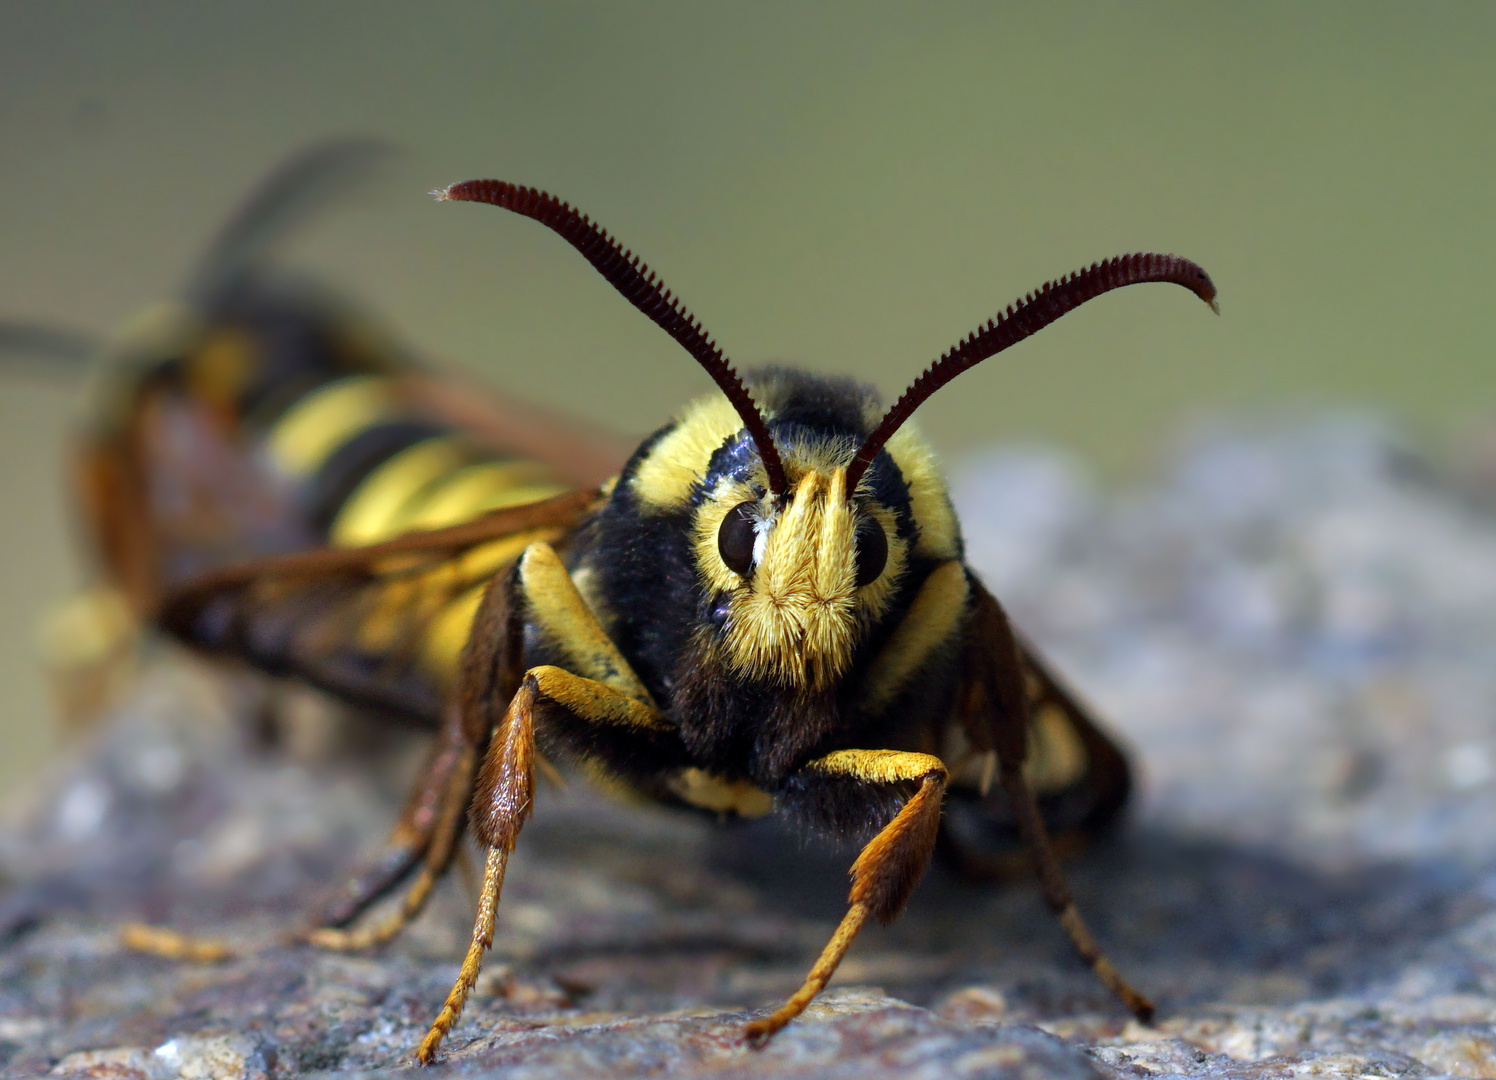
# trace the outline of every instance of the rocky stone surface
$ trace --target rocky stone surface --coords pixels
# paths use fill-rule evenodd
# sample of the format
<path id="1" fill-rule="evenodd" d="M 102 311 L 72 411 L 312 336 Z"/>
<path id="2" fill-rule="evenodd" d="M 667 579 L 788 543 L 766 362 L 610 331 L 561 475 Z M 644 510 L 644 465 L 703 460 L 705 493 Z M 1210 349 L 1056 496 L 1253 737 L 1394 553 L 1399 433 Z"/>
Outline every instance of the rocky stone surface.
<path id="1" fill-rule="evenodd" d="M 1132 1023 L 1078 963 L 1029 886 L 975 888 L 934 870 L 899 923 L 865 932 L 827 995 L 762 1052 L 739 1045 L 740 1023 L 793 989 L 840 913 L 850 853 L 809 846 L 771 821 L 730 828 L 609 802 L 578 783 L 544 789 L 511 867 L 491 961 L 435 1075 L 625 1077 L 1496 1076 L 1496 517 L 1420 469 L 1382 426 L 1346 419 L 1204 432 L 1180 450 L 1174 470 L 1140 491 L 1102 497 L 1073 464 L 1049 452 L 1006 452 L 963 464 L 955 478 L 972 559 L 1026 630 L 1132 743 L 1144 777 L 1138 807 L 1118 837 L 1070 865 L 1080 903 L 1120 966 L 1161 1003 L 1157 1027 Z M 0 840 L 0 1070 L 8 1075 L 115 1078 L 354 1076 L 399 1071 L 448 987 L 468 931 L 470 886 L 455 874 L 404 938 L 380 953 L 334 957 L 281 938 L 376 845 L 394 811 L 416 737 L 383 731 L 364 748 L 292 755 L 255 748 L 238 719 L 248 710 L 242 685 L 165 655 L 93 740 L 14 802 Z M 226 937 L 240 954 L 221 964 L 175 963 L 123 950 L 117 928 L 133 918 Z"/>

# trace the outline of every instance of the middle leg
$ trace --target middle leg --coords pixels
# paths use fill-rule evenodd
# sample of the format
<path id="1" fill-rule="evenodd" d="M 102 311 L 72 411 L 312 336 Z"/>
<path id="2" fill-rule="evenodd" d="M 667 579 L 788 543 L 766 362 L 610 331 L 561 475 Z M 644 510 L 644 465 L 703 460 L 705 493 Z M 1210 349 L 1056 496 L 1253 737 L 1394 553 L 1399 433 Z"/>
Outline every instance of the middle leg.
<path id="1" fill-rule="evenodd" d="M 383 855 L 344 887 L 344 895 L 326 907 L 306 935 L 307 941 L 324 948 L 347 951 L 386 941 L 417 913 L 449 862 L 463 826 L 461 810 L 471 792 L 474 749 L 464 732 L 459 711 L 449 706 L 440 732 L 417 776 L 398 821 L 387 840 Z M 422 872 L 400 906 L 409 913 L 394 927 L 375 934 L 347 930 L 370 907 L 416 871 L 418 865 Z"/>
<path id="2" fill-rule="evenodd" d="M 1100 980 L 1142 1023 L 1150 1023 L 1156 1010 L 1152 1002 L 1129 982 L 1105 955 L 1075 905 L 1033 791 L 1024 772 L 1029 740 L 1028 710 L 1018 645 L 1001 605 L 984 588 L 973 582 L 973 622 L 968 651 L 969 692 L 961 704 L 967 729 L 984 733 L 997 753 L 1000 784 L 1008 795 L 1018 832 L 1036 871 L 1044 900 L 1082 958 Z"/>

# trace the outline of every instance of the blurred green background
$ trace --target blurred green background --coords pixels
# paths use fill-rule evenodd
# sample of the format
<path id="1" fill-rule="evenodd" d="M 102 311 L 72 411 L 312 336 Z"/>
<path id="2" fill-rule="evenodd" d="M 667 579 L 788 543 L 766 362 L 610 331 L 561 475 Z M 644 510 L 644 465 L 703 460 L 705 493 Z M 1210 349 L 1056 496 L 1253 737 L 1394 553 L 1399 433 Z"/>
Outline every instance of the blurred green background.
<path id="1" fill-rule="evenodd" d="M 998 440 L 1067 443 L 1113 478 L 1138 473 L 1188 414 L 1283 401 L 1368 404 L 1388 410 L 1432 446 L 1477 422 L 1496 406 L 1492 289 L 1495 279 L 1496 5 L 1292 4 L 682 4 L 436 5 L 273 3 L 243 5 L 0 3 L 0 312 L 104 331 L 176 288 L 202 245 L 252 183 L 292 148 L 325 136 L 360 132 L 394 139 L 407 151 L 387 181 L 297 237 L 288 256 L 376 311 L 409 342 L 520 395 L 633 434 L 648 431 L 708 381 L 686 358 L 544 229 L 484 207 L 436 205 L 424 192 L 462 178 L 494 175 L 548 188 L 584 208 L 658 268 L 738 362 L 781 360 L 867 377 L 892 395 L 959 336 L 1041 281 L 1122 250 L 1172 250 L 1203 262 L 1222 290 L 1220 320 L 1180 289 L 1140 289 L 1105 298 L 935 397 L 920 419 L 946 457 Z M 82 399 L 79 382 L 0 370 L 0 782 L 31 769 L 53 737 L 33 645 L 37 615 L 86 574 L 70 542 L 61 457 Z"/>

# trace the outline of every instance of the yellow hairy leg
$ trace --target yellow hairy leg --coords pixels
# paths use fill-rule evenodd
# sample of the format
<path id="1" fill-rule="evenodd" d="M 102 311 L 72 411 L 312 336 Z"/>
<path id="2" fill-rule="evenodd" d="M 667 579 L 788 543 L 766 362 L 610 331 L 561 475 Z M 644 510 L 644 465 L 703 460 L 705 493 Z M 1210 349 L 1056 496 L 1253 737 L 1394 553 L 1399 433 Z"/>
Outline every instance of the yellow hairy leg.
<path id="1" fill-rule="evenodd" d="M 674 731 L 653 705 L 643 684 L 600 626 L 553 549 L 546 543 L 531 544 L 508 577 L 493 582 L 477 615 L 464 662 L 462 697 L 467 731 L 493 725 L 470 810 L 471 826 L 487 852 L 473 934 L 457 979 L 415 1055 L 419 1063 L 429 1063 L 461 1013 L 481 968 L 483 956 L 492 943 L 495 917 L 510 853 L 532 808 L 537 762 L 534 727 L 536 707 L 542 700 L 557 704 L 582 723 L 640 735 Z M 527 621 L 582 674 L 552 665 L 526 670 L 516 686 L 509 681 Z M 508 698 L 502 717 L 489 719 Z"/>
<path id="2" fill-rule="evenodd" d="M 654 709 L 609 686 L 554 667 L 542 666 L 528 671 L 491 740 L 473 802 L 471 817 L 476 836 L 488 848 L 476 917 L 470 943 L 456 981 L 415 1055 L 420 1064 L 428 1064 L 461 1014 L 481 969 L 484 954 L 492 944 L 495 918 L 508 859 L 533 803 L 535 761 L 534 725 L 536 706 L 543 700 L 558 703 L 583 722 L 633 731 L 667 731 L 672 729 Z"/>
<path id="3" fill-rule="evenodd" d="M 193 937 L 173 930 L 141 923 L 127 923 L 120 930 L 121 943 L 128 949 L 177 961 L 217 963 L 235 958 L 236 953 L 229 945 L 217 939 Z"/>
<path id="4" fill-rule="evenodd" d="M 801 772 L 806 778 L 876 785 L 917 782 L 920 786 L 888 824 L 864 847 L 851 869 L 853 884 L 848 899 L 849 909 L 799 989 L 775 1013 L 746 1025 L 744 1039 L 758 1047 L 802 1013 L 828 982 L 869 916 L 885 922 L 897 917 L 927 865 L 935 844 L 947 774 L 942 761 L 930 755 L 910 752 L 846 750 L 812 761 Z"/>

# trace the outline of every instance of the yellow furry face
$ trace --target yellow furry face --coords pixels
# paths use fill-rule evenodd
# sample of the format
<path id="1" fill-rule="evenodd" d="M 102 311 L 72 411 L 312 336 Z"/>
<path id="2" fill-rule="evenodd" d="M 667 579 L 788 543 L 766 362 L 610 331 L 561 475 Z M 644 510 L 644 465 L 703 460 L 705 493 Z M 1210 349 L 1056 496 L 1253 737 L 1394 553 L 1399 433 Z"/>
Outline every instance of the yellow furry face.
<path id="1" fill-rule="evenodd" d="M 695 518 L 696 563 L 710 587 L 730 597 L 724 638 L 728 663 L 742 677 L 816 690 L 830 685 L 846 672 L 861 637 L 886 611 L 908 555 L 892 511 L 873 502 L 850 502 L 845 495 L 845 466 L 812 467 L 788 457 L 786 465 L 793 487 L 786 505 L 779 509 L 761 490 L 741 481 L 726 481 L 713 491 Z M 755 520 L 752 565 L 746 576 L 727 566 L 719 549 L 719 537 L 725 518 L 745 502 Z M 857 527 L 865 516 L 878 524 L 887 543 L 887 558 L 878 576 L 859 587 L 857 583 Z"/>

